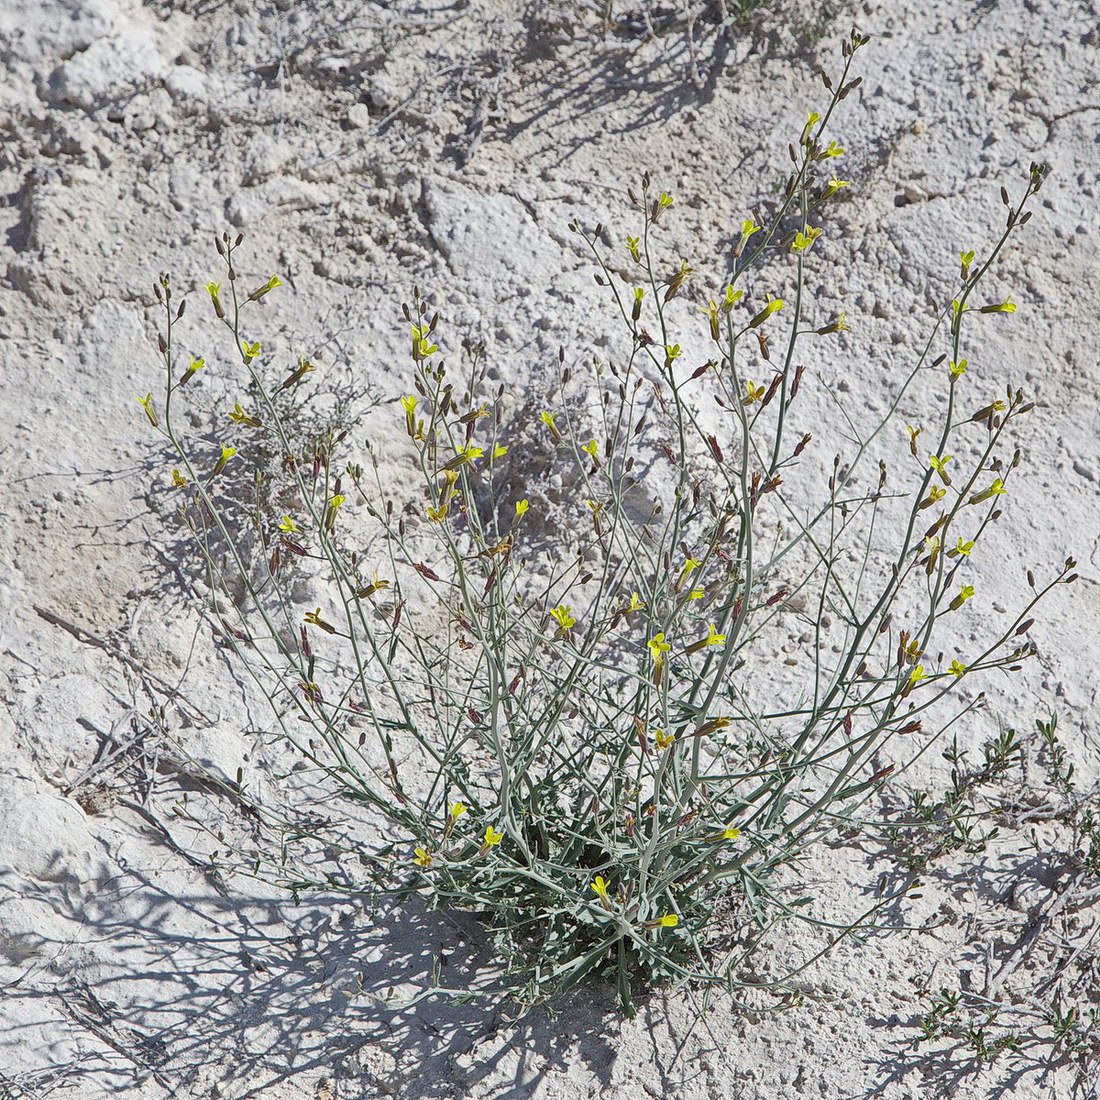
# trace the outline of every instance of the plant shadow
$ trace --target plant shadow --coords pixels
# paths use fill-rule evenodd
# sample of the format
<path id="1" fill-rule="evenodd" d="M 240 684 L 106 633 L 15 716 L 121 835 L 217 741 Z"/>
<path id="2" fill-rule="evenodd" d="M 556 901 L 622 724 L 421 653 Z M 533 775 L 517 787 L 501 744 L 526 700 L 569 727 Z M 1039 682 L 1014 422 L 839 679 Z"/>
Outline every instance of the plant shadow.
<path id="1" fill-rule="evenodd" d="M 53 1021 L 95 1043 L 97 1054 L 41 1066 L 36 1080 L 127 1088 L 151 1079 L 173 1096 L 206 1095 L 211 1086 L 240 1099 L 265 1096 L 278 1083 L 327 1080 L 337 1095 L 363 1095 L 363 1086 L 410 1098 L 461 1097 L 490 1074 L 497 1084 L 491 1096 L 528 1096 L 541 1078 L 580 1061 L 606 1086 L 613 1055 L 614 1022 L 610 989 L 570 1001 L 567 1013 L 511 1012 L 502 1001 L 459 1003 L 446 994 L 430 994 L 431 987 L 486 992 L 486 948 L 480 924 L 473 915 L 431 913 L 416 901 L 396 903 L 344 896 L 316 897 L 299 906 L 283 895 L 202 887 L 190 873 L 191 889 L 179 889 L 121 858 L 100 864 L 94 890 L 70 876 L 56 882 L 33 882 L 0 870 L 0 903 L 15 896 L 53 915 L 41 925 L 73 934 L 35 934 L 16 969 L 19 976 L 2 984 L 8 1020 L 21 1020 L 20 1001 L 49 1005 Z M 26 1051 L 44 1049 L 28 1026 L 13 1023 L 0 1033 L 0 1067 L 25 1065 Z M 94 956 L 79 945 L 95 944 Z"/>

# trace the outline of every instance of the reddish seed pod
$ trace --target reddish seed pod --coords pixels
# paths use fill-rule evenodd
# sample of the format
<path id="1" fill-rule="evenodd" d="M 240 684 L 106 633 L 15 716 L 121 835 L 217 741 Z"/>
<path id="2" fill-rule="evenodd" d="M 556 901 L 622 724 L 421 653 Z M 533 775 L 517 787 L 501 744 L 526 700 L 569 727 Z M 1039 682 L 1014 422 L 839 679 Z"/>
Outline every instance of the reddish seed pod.
<path id="1" fill-rule="evenodd" d="M 797 395 L 805 368 L 805 365 L 797 365 L 795 371 L 795 375 L 791 385 L 790 398 L 792 401 Z"/>

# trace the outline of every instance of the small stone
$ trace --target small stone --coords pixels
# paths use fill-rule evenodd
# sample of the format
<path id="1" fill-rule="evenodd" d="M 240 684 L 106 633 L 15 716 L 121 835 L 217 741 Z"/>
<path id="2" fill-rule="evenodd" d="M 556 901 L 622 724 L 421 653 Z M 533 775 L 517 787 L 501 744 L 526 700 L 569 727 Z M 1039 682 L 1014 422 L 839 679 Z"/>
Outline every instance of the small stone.
<path id="1" fill-rule="evenodd" d="M 181 64 L 173 67 L 164 80 L 164 86 L 175 101 L 205 101 L 208 89 L 206 78 L 200 71 L 188 65 Z"/>
<path id="2" fill-rule="evenodd" d="M 372 124 L 372 117 L 368 106 L 364 103 L 356 103 L 347 112 L 346 118 L 349 128 L 354 129 L 366 129 Z"/>

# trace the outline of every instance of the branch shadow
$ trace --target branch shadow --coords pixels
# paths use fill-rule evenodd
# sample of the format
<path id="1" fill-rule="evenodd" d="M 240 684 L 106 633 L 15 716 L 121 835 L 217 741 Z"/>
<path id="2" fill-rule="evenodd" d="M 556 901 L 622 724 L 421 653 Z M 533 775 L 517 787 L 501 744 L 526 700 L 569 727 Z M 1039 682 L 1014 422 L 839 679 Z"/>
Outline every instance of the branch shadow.
<path id="1" fill-rule="evenodd" d="M 414 1098 L 461 1096 L 489 1074 L 507 1081 L 492 1096 L 526 1097 L 542 1077 L 581 1060 L 606 1087 L 614 1057 L 610 989 L 571 1002 L 557 1019 L 537 1010 L 511 1018 L 500 1003 L 459 1003 L 445 994 L 425 995 L 432 987 L 487 992 L 485 936 L 475 915 L 431 913 L 415 900 L 401 903 L 333 895 L 297 905 L 284 895 L 205 889 L 192 870 L 186 891 L 118 856 L 100 863 L 94 889 L 69 875 L 54 883 L 19 879 L 9 870 L 0 870 L 0 903 L 13 896 L 42 906 L 71 937 L 38 933 L 15 966 L 16 978 L 0 985 L 9 1019 L 20 1019 L 19 1002 L 49 1002 L 54 1020 L 97 1042 L 98 1053 L 40 1066 L 36 1080 L 108 1084 L 117 1091 L 152 1079 L 173 1097 L 218 1085 L 228 1096 L 259 1099 L 280 1082 L 326 1078 Z M 9 1024 L 0 1030 L 0 1067 L 27 1068 L 27 1050 L 45 1053 L 32 1025 Z"/>

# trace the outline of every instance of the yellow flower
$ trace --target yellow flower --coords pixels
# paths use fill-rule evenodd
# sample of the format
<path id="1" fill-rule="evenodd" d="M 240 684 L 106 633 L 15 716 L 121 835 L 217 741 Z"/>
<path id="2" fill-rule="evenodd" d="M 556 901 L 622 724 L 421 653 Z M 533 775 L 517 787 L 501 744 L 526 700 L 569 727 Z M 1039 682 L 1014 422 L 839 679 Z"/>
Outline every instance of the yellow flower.
<path id="1" fill-rule="evenodd" d="M 321 617 L 320 608 L 318 607 L 312 612 L 305 613 L 304 622 L 314 625 L 328 633 L 333 634 L 337 633 L 336 628 Z"/>
<path id="2" fill-rule="evenodd" d="M 951 376 L 956 378 L 960 377 L 966 370 L 968 366 L 968 359 L 962 359 L 958 361 L 950 361 L 949 368 Z"/>
<path id="3" fill-rule="evenodd" d="M 631 596 L 630 602 L 626 608 L 626 613 L 643 610 L 645 605 L 641 599 L 639 593 L 635 591 Z"/>
<path id="4" fill-rule="evenodd" d="M 376 572 L 372 581 L 368 584 L 364 585 L 357 590 L 356 595 L 360 598 L 365 598 L 374 594 L 375 592 L 383 590 L 389 587 L 391 582 L 386 579 L 380 579 Z"/>
<path id="5" fill-rule="evenodd" d="M 672 205 L 674 201 L 674 197 L 670 194 L 666 192 L 662 192 L 658 200 L 658 206 L 663 209 Z"/>
<path id="6" fill-rule="evenodd" d="M 834 321 L 816 330 L 816 334 L 823 335 L 844 331 L 850 331 L 850 327 L 846 320 L 846 313 L 840 312 Z"/>
<path id="7" fill-rule="evenodd" d="M 741 834 L 740 829 L 735 827 L 728 827 L 723 830 L 722 835 L 722 840 L 731 840 L 739 838 Z"/>
<path id="8" fill-rule="evenodd" d="M 918 508 L 923 509 L 928 508 L 943 498 L 946 494 L 946 489 L 939 486 L 931 486 L 927 497 L 919 503 Z"/>
<path id="9" fill-rule="evenodd" d="M 966 666 L 956 659 L 952 661 L 949 670 L 954 676 L 959 677 L 963 675 L 966 671 Z"/>
<path id="10" fill-rule="evenodd" d="M 529 502 L 526 498 L 516 503 L 515 508 L 516 517 L 521 517 L 529 510 Z"/>
<path id="11" fill-rule="evenodd" d="M 150 423 L 154 427 L 158 427 L 159 423 L 158 416 L 152 406 L 152 400 L 153 396 L 151 392 L 144 398 L 138 397 L 136 401 L 141 404 Z"/>
<path id="12" fill-rule="evenodd" d="M 468 810 L 465 804 L 461 802 L 456 802 L 450 807 L 449 814 L 451 819 L 455 820 Z"/>
<path id="13" fill-rule="evenodd" d="M 219 297 L 220 283 L 212 282 L 206 285 L 206 289 L 210 297 L 217 318 L 222 320 L 225 316 L 225 312 Z"/>
<path id="14" fill-rule="evenodd" d="M 1016 304 L 1012 302 L 1010 298 L 1006 298 L 1004 302 L 980 307 L 979 312 L 984 314 L 1000 312 L 1009 313 L 1014 313 L 1017 308 Z"/>
<path id="15" fill-rule="evenodd" d="M 627 236 L 626 241 L 626 246 L 629 253 L 636 262 L 640 262 L 640 255 L 639 250 L 640 238 Z"/>
<path id="16" fill-rule="evenodd" d="M 556 620 L 562 630 L 568 630 L 574 626 L 576 621 L 567 608 L 561 605 L 550 611 L 551 616 Z"/>
<path id="17" fill-rule="evenodd" d="M 291 534 L 301 530 L 294 520 L 289 516 L 284 514 L 281 521 L 278 526 L 278 530 L 286 534 Z"/>
<path id="18" fill-rule="evenodd" d="M 329 500 L 324 511 L 322 524 L 325 531 L 330 531 L 334 528 L 339 510 L 347 498 L 343 495 L 333 495 Z"/>
<path id="19" fill-rule="evenodd" d="M 980 503 L 996 495 L 1002 494 L 1006 492 L 1002 478 L 997 477 L 993 482 L 991 486 L 987 489 L 971 496 L 969 501 L 970 505 Z"/>
<path id="20" fill-rule="evenodd" d="M 416 362 L 428 358 L 438 350 L 437 345 L 431 343 L 429 339 L 430 335 L 430 326 L 420 326 L 412 325 L 411 329 L 412 339 L 412 356 Z"/>
<path id="21" fill-rule="evenodd" d="M 704 588 L 697 587 L 692 589 L 689 594 L 689 598 L 695 600 L 703 598 L 705 594 Z"/>
<path id="22" fill-rule="evenodd" d="M 248 300 L 253 301 L 260 299 L 271 290 L 283 285 L 281 280 L 278 275 L 272 275 L 267 281 L 250 294 Z"/>
<path id="23" fill-rule="evenodd" d="M 504 445 L 498 444 L 493 447 L 492 456 L 493 459 L 501 457 L 508 452 L 508 447 Z"/>
<path id="24" fill-rule="evenodd" d="M 222 445 L 221 454 L 215 466 L 213 473 L 216 475 L 222 472 L 231 458 L 238 453 L 236 448 L 226 445 Z"/>
<path id="25" fill-rule="evenodd" d="M 924 671 L 923 665 L 916 665 L 911 671 L 909 679 L 909 685 L 914 686 L 927 677 Z"/>
<path id="26" fill-rule="evenodd" d="M 826 184 L 826 197 L 830 197 L 835 194 L 838 190 L 850 186 L 850 181 L 838 179 L 835 174 Z"/>
<path id="27" fill-rule="evenodd" d="M 777 298 L 769 301 L 765 306 L 748 324 L 748 328 L 756 328 L 766 320 L 774 313 L 785 308 L 786 302 L 782 299 Z"/>
<path id="28" fill-rule="evenodd" d="M 407 433 L 411 438 L 415 438 L 417 433 L 417 426 L 415 412 L 420 399 L 414 395 L 408 395 L 400 399 L 405 412 Z"/>
<path id="29" fill-rule="evenodd" d="M 949 606 L 949 610 L 955 610 L 959 608 L 976 593 L 973 585 L 966 585 L 962 587 Z"/>
<path id="30" fill-rule="evenodd" d="M 484 852 L 500 844 L 504 836 L 503 832 L 495 830 L 492 826 L 488 826 L 485 831 L 482 850 Z"/>
<path id="31" fill-rule="evenodd" d="M 188 479 L 181 474 L 179 470 L 174 468 L 172 471 L 173 486 L 178 487 L 182 487 L 188 485 Z"/>
<path id="32" fill-rule="evenodd" d="M 646 643 L 655 662 L 660 663 L 663 661 L 663 654 L 671 649 L 671 645 L 665 641 L 665 634 L 662 632 L 657 634 Z"/>
<path id="33" fill-rule="evenodd" d="M 930 466 L 939 476 L 944 485 L 951 485 L 951 480 L 946 471 L 946 465 L 953 456 L 947 455 L 942 456 L 930 456 L 929 461 Z"/>
<path id="34" fill-rule="evenodd" d="M 835 141 L 831 141 L 828 146 L 821 155 L 824 158 L 838 157 L 845 153 L 845 149 Z"/>
<path id="35" fill-rule="evenodd" d="M 975 258 L 976 254 L 974 250 L 960 251 L 961 277 L 964 282 L 968 279 L 969 269 Z"/>
<path id="36" fill-rule="evenodd" d="M 751 380 L 747 380 L 745 384 L 746 395 L 741 402 L 743 406 L 748 406 L 762 399 L 766 392 L 765 387 L 759 386 Z"/>
<path id="37" fill-rule="evenodd" d="M 430 852 L 425 847 L 416 847 L 414 856 L 412 859 L 413 862 L 422 868 L 427 868 L 431 866 L 433 858 Z"/>
<path id="38" fill-rule="evenodd" d="M 823 230 L 819 227 L 812 227 L 806 226 L 803 231 L 796 231 L 792 246 L 792 250 L 796 252 L 803 252 L 809 249 L 820 235 Z"/>
<path id="39" fill-rule="evenodd" d="M 245 413 L 240 404 L 236 403 L 233 410 L 227 414 L 229 419 L 247 426 L 254 427 L 260 426 L 260 422 L 249 414 Z"/>
<path id="40" fill-rule="evenodd" d="M 192 360 L 189 366 L 180 379 L 179 385 L 184 385 L 199 371 L 205 367 L 205 360 L 202 358 L 197 358 Z"/>
<path id="41" fill-rule="evenodd" d="M 1007 406 L 1000 400 L 994 400 L 973 414 L 970 419 L 975 422 L 985 420 L 991 417 L 993 413 L 1004 411 Z"/>
<path id="42" fill-rule="evenodd" d="M 724 644 L 726 640 L 726 635 L 717 633 L 715 624 L 709 624 L 709 633 L 703 644 L 707 646 Z"/>
<path id="43" fill-rule="evenodd" d="M 455 449 L 457 457 L 447 464 L 447 468 L 451 469 L 468 463 L 472 463 L 478 458 L 482 457 L 484 453 L 484 449 L 471 443 L 472 444 L 456 445 Z"/>
<path id="44" fill-rule="evenodd" d="M 909 446 L 911 454 L 916 456 L 917 452 L 916 443 L 917 437 L 923 432 L 924 428 L 914 428 L 910 425 L 906 425 L 906 429 L 909 436 Z"/>
<path id="45" fill-rule="evenodd" d="M 961 536 L 958 537 L 956 547 L 947 552 L 949 557 L 964 556 L 969 556 L 975 544 L 975 540 L 965 541 Z"/>
<path id="46" fill-rule="evenodd" d="M 677 927 L 679 923 L 679 917 L 675 914 L 669 913 L 661 916 L 658 923 L 662 927 Z"/>
<path id="47" fill-rule="evenodd" d="M 590 455 L 595 458 L 598 452 L 598 445 L 595 439 L 591 439 L 587 444 L 582 445 L 582 449 Z"/>
<path id="48" fill-rule="evenodd" d="M 250 343 L 245 340 L 242 344 L 242 355 L 246 363 L 259 356 L 262 350 L 262 346 L 259 341 Z"/>
<path id="49" fill-rule="evenodd" d="M 609 885 L 602 876 L 597 876 L 589 886 L 605 904 L 609 904 L 609 898 L 608 893 Z"/>
<path id="50" fill-rule="evenodd" d="M 679 589 L 691 575 L 695 571 L 701 567 L 701 561 L 693 558 L 687 558 L 684 563 L 677 581 L 676 587 Z"/>
<path id="51" fill-rule="evenodd" d="M 669 734 L 663 730 L 658 729 L 654 731 L 656 745 L 661 749 L 665 749 L 672 745 L 676 739 L 675 735 Z"/>
<path id="52" fill-rule="evenodd" d="M 732 308 L 744 295 L 744 290 L 740 289 L 735 290 L 733 286 L 729 285 L 726 289 L 722 306 L 723 311 L 728 313 Z"/>

